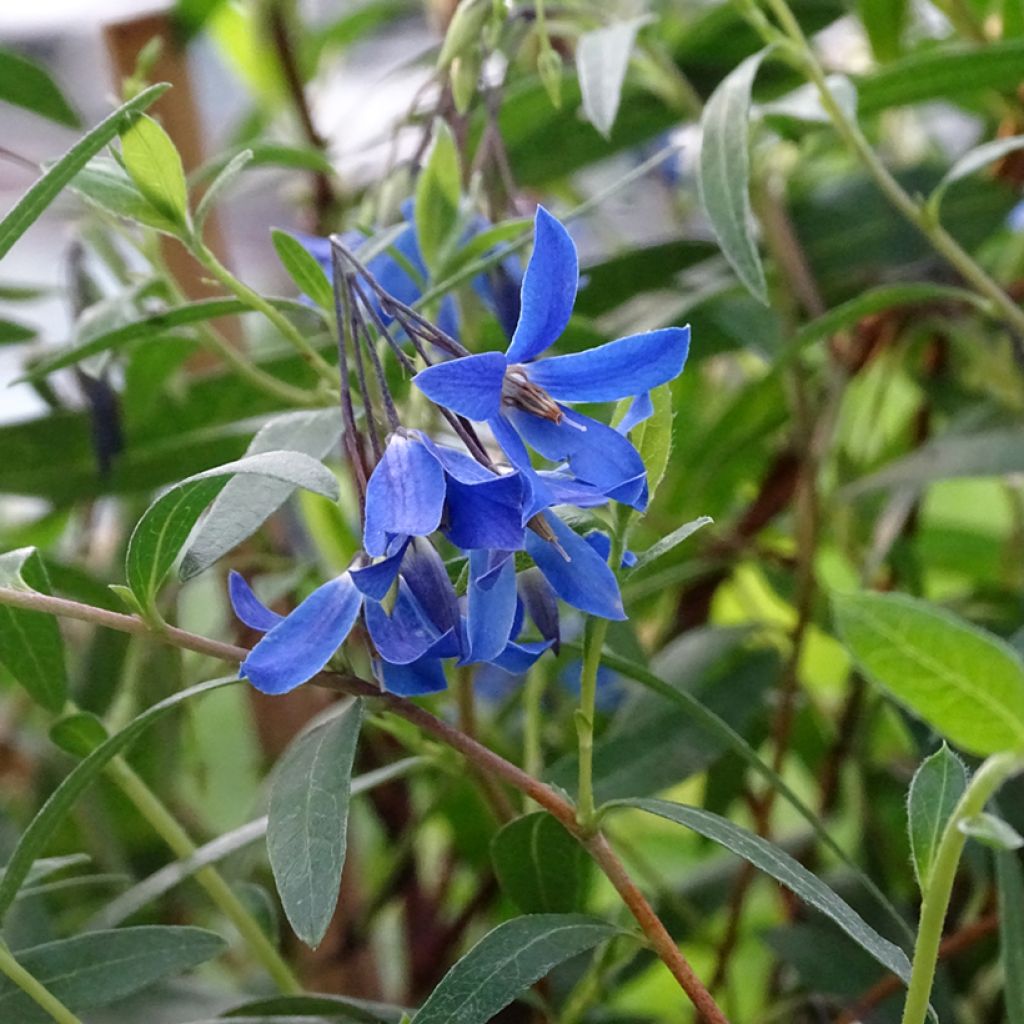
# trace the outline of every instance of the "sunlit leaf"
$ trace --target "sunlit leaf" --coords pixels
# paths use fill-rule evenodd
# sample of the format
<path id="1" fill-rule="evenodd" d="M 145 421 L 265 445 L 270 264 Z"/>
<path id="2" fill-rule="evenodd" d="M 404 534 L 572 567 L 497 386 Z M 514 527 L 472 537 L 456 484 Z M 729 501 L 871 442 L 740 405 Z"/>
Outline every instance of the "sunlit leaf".
<path id="1" fill-rule="evenodd" d="M 967 772 L 963 763 L 944 743 L 941 748 L 922 763 L 913 777 L 908 796 L 908 828 L 915 871 L 920 889 L 925 889 L 941 837 L 957 803 L 967 787 Z"/>

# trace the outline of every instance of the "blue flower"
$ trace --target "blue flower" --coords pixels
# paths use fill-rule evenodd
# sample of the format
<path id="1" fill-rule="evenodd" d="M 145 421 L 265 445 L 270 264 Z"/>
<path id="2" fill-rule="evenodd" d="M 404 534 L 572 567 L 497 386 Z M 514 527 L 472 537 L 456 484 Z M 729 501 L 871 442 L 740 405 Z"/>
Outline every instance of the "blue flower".
<path id="1" fill-rule="evenodd" d="M 526 444 L 551 461 L 565 463 L 578 480 L 594 486 L 609 497 L 642 509 L 647 503 L 646 473 L 640 456 L 623 433 L 567 407 L 566 403 L 602 402 L 634 397 L 629 426 L 650 414 L 649 390 L 674 378 L 684 366 L 689 346 L 689 328 L 671 328 L 625 337 L 584 352 L 545 358 L 538 358 L 561 335 L 571 316 L 579 278 L 576 248 L 564 227 L 542 207 L 538 207 L 535 224 L 535 246 L 522 283 L 520 315 L 508 350 L 466 356 L 425 368 L 413 380 L 432 401 L 472 420 L 486 422 L 513 465 L 523 473 L 530 489 L 528 511 L 535 512 L 552 503 L 541 481 L 533 474 Z"/>

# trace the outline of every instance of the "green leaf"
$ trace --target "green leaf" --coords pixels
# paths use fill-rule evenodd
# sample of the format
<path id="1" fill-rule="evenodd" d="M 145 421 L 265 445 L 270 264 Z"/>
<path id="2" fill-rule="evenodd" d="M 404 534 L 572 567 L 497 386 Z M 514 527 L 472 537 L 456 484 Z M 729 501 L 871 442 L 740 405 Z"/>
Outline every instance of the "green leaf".
<path id="1" fill-rule="evenodd" d="M 504 892 L 523 913 L 567 913 L 581 909 L 585 902 L 590 861 L 582 846 L 547 812 L 537 812 L 514 820 L 506 825 L 495 835 L 491 848 L 491 854 L 496 874 Z"/>
<path id="2" fill-rule="evenodd" d="M 1005 751 L 1024 749 L 1024 664 L 1015 650 L 999 638 L 921 600 L 898 594 L 859 593 L 833 596 L 833 611 L 839 635 L 863 673 L 952 742 L 972 754 L 983 756 Z"/>
<path id="3" fill-rule="evenodd" d="M 933 218 L 938 219 L 942 200 L 948 187 L 954 183 L 975 173 L 1008 154 L 1024 148 L 1024 134 L 1010 137 L 999 138 L 977 146 L 959 158 L 943 177 L 928 198 L 927 206 Z"/>
<path id="4" fill-rule="evenodd" d="M 888 62 L 898 57 L 902 50 L 902 37 L 908 21 L 909 0 L 857 0 L 857 6 L 863 24 L 867 32 L 873 53 L 880 62 Z"/>
<path id="5" fill-rule="evenodd" d="M 38 334 L 36 329 L 16 321 L 0 318 L 0 345 L 17 344 L 35 339 Z"/>
<path id="6" fill-rule="evenodd" d="M 188 179 L 192 185 L 214 180 L 224 172 L 227 167 L 245 153 L 251 153 L 251 158 L 244 163 L 243 169 L 254 169 L 260 167 L 274 166 L 318 172 L 330 175 L 334 175 L 334 167 L 322 151 L 314 148 L 289 145 L 270 141 L 252 140 L 240 149 L 232 149 L 213 157 L 190 174 Z"/>
<path id="7" fill-rule="evenodd" d="M 193 698 L 222 687 L 240 683 L 235 675 L 201 683 L 176 693 L 152 706 L 133 720 L 129 725 L 106 741 L 73 769 L 51 794 L 21 835 L 0 879 L 0 920 L 6 914 L 33 865 L 80 796 L 97 778 L 113 758 L 129 747 L 150 725 L 174 708 Z"/>
<path id="8" fill-rule="evenodd" d="M 322 308 L 328 310 L 333 310 L 334 298 L 333 286 L 317 259 L 291 234 L 277 229 L 272 229 L 272 238 L 274 247 L 281 262 L 301 292 Z"/>
<path id="9" fill-rule="evenodd" d="M 117 135 L 127 117 L 145 109 L 170 87 L 165 84 L 159 84 L 150 87 L 116 110 L 79 141 L 28 190 L 0 222 L 0 259 L 2 259 L 21 236 L 88 161 Z"/>
<path id="10" fill-rule="evenodd" d="M 579 78 L 584 111 L 588 120 L 606 139 L 610 136 L 618 111 L 631 53 L 640 27 L 650 20 L 648 16 L 615 23 L 583 34 L 578 41 L 576 56 L 577 73 Z"/>
<path id="11" fill-rule="evenodd" d="M 651 416 L 634 427 L 630 434 L 630 438 L 640 455 L 647 472 L 649 495 L 652 501 L 666 473 L 671 452 L 674 414 L 672 392 L 669 384 L 665 384 L 651 390 L 650 394 L 654 410 Z"/>
<path id="12" fill-rule="evenodd" d="M 35 701 L 50 711 L 59 713 L 67 699 L 68 681 L 63 652 L 63 643 L 56 619 L 46 613 L 0 605 L 0 660 Z M 51 590 L 45 567 L 35 548 L 23 548 L 0 555 L 0 586 L 49 594 Z"/>
<path id="13" fill-rule="evenodd" d="M 1013 852 L 1003 851 L 995 854 L 999 902 L 999 921 L 1000 959 L 1003 970 L 1004 996 L 1007 1024 L 1024 1024 L 1024 877 L 1019 856 Z"/>
<path id="14" fill-rule="evenodd" d="M 518 995 L 560 963 L 622 933 L 619 929 L 598 919 L 576 914 L 523 916 L 501 924 L 486 935 L 447 973 L 413 1018 L 413 1024 L 485 1024 Z"/>
<path id="15" fill-rule="evenodd" d="M 80 194 L 86 201 L 115 216 L 145 225 L 168 234 L 178 234 L 179 226 L 174 220 L 163 213 L 148 200 L 114 160 L 96 157 L 72 179 L 69 187 Z"/>
<path id="16" fill-rule="evenodd" d="M 69 104 L 59 88 L 46 71 L 36 63 L 7 49 L 0 49 L 0 100 L 19 106 L 58 123 L 76 129 L 81 127 L 80 118 Z"/>
<path id="17" fill-rule="evenodd" d="M 201 235 L 203 227 L 207 218 L 212 211 L 216 203 L 239 175 L 254 159 L 253 149 L 244 149 L 230 159 L 216 175 L 206 190 L 196 207 L 194 218 L 194 228 L 196 233 Z"/>
<path id="18" fill-rule="evenodd" d="M 239 1018 L 260 1020 L 281 1015 L 300 1016 L 305 1019 L 312 1015 L 349 1024 L 399 1024 L 404 1012 L 401 1007 L 345 997 L 318 995 L 276 996 L 248 1002 L 223 1014 L 221 1018 L 232 1020 Z"/>
<path id="19" fill-rule="evenodd" d="M 913 863 L 919 887 L 922 891 L 926 889 L 932 865 L 943 833 L 957 803 L 967 787 L 967 774 L 964 764 L 944 743 L 941 748 L 922 762 L 911 781 L 908 798 L 908 826 Z"/>
<path id="20" fill-rule="evenodd" d="M 231 480 L 219 494 L 195 534 L 182 560 L 179 578 L 186 580 L 193 578 L 255 532 L 295 491 L 295 486 L 269 478 L 245 475 Z M 268 451 L 297 451 L 320 461 L 336 447 L 342 428 L 339 411 L 335 408 L 309 412 L 290 413 L 270 420 L 256 433 L 245 454 L 252 455 Z"/>
<path id="21" fill-rule="evenodd" d="M 176 224 L 184 227 L 188 220 L 188 198 L 186 181 L 180 155 L 171 139 L 157 122 L 144 114 L 132 120 L 129 128 L 121 134 L 121 150 L 127 172 L 141 193 L 158 210 Z"/>
<path id="22" fill-rule="evenodd" d="M 426 163 L 417 180 L 415 193 L 414 216 L 418 243 L 426 266 L 433 272 L 440 265 L 444 252 L 454 240 L 454 235 L 458 220 L 461 191 L 461 175 L 457 147 L 449 129 L 443 121 L 437 120 L 434 126 L 433 144 Z"/>
<path id="23" fill-rule="evenodd" d="M 17 961 L 73 1012 L 79 1013 L 103 1007 L 125 998 L 165 978 L 174 977 L 211 959 L 227 949 L 224 940 L 210 931 L 191 927 L 143 926 L 106 931 L 91 932 L 16 952 Z M 0 981 L 0 1019 L 21 1024 L 52 1024 L 51 1017 L 4 976 Z"/>
<path id="24" fill-rule="evenodd" d="M 880 935 L 829 887 L 791 856 L 771 843 L 724 818 L 702 809 L 655 799 L 636 799 L 615 802 L 607 807 L 633 807 L 680 824 L 728 849 L 785 886 L 804 901 L 827 916 L 880 964 L 906 982 L 910 975 L 910 964 L 903 950 Z"/>
<path id="25" fill-rule="evenodd" d="M 270 797 L 267 842 L 270 863 L 285 912 L 296 934 L 310 947 L 317 947 L 325 934 L 336 907 L 345 855 L 352 766 L 362 719 L 362 701 L 356 700 L 336 718 L 299 737 L 287 750 L 275 772 Z"/>
<path id="26" fill-rule="evenodd" d="M 63 750 L 77 757 L 86 757 L 110 737 L 101 719 L 92 713 L 85 711 L 77 711 L 59 718 L 51 727 L 49 733 L 51 741 Z"/>
<path id="27" fill-rule="evenodd" d="M 745 60 L 718 86 L 706 105 L 702 118 L 703 138 L 700 157 L 698 182 L 701 200 L 724 255 L 752 295 L 764 304 L 768 304 L 765 275 L 754 237 L 754 223 L 749 194 L 750 174 L 750 120 L 751 90 L 755 76 L 768 51 L 764 50 Z"/>
<path id="28" fill-rule="evenodd" d="M 682 525 L 658 541 L 639 556 L 632 571 L 636 571 L 652 563 L 674 549 L 703 527 L 714 523 L 710 516 L 703 516 Z"/>
<path id="29" fill-rule="evenodd" d="M 201 472 L 182 481 L 163 494 L 147 509 L 131 534 L 126 559 L 126 578 L 129 586 L 143 607 L 152 612 L 155 594 L 204 509 L 235 474 L 255 475 L 285 484 L 292 488 L 303 487 L 336 502 L 339 496 L 337 480 L 320 462 L 300 452 L 263 452 Z"/>
<path id="30" fill-rule="evenodd" d="M 1015 851 L 1024 846 L 1024 839 L 1009 823 L 995 815 L 985 811 L 958 821 L 957 827 L 963 834 L 996 850 L 1005 851 Z"/>

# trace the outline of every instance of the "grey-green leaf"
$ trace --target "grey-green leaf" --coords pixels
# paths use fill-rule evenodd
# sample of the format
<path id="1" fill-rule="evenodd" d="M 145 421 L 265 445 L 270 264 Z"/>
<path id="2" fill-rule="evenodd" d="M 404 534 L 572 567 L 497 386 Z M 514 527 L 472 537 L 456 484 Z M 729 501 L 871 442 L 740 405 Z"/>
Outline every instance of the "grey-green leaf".
<path id="1" fill-rule="evenodd" d="M 958 821 L 957 827 L 966 836 L 994 849 L 1002 851 L 1015 851 L 1024 846 L 1024 838 L 1006 821 L 994 814 L 987 812 L 982 812 Z"/>
<path id="2" fill-rule="evenodd" d="M 17 961 L 73 1012 L 80 1013 L 106 1006 L 140 991 L 162 979 L 174 977 L 219 955 L 226 947 L 224 940 L 212 932 L 192 927 L 143 926 L 106 931 L 91 932 L 18 951 Z M 6 978 L 0 978 L 0 1020 L 28 1024 L 53 1024 L 50 1016 Z"/>
<path id="3" fill-rule="evenodd" d="M 638 30 L 649 19 L 634 18 L 584 33 L 579 40 L 576 53 L 576 63 L 582 96 L 583 108 L 587 118 L 604 137 L 609 138 L 618 112 L 623 84 Z"/>
<path id="4" fill-rule="evenodd" d="M 346 838 L 352 767 L 361 724 L 362 704 L 357 699 L 339 716 L 299 737 L 286 752 L 275 774 L 270 796 L 267 841 L 270 863 L 285 912 L 296 934 L 310 947 L 316 947 L 324 936 L 336 907 L 346 850 Z"/>
<path id="5" fill-rule="evenodd" d="M 668 553 L 691 536 L 698 530 L 705 526 L 714 523 L 710 516 L 702 516 L 682 525 L 658 541 L 640 555 L 634 567 L 634 571 L 652 563 L 659 558 Z"/>
<path id="6" fill-rule="evenodd" d="M 344 997 L 316 994 L 318 995 L 276 996 L 247 1002 L 222 1015 L 224 1019 L 264 1020 L 268 1018 L 278 1020 L 286 1016 L 290 1019 L 300 1016 L 303 1021 L 314 1015 L 318 1022 L 321 1018 L 342 1024 L 399 1024 L 404 1012 L 402 1008 L 386 1004 Z"/>
<path id="7" fill-rule="evenodd" d="M 942 200 L 949 186 L 981 170 L 988 165 L 1011 153 L 1024 148 L 1024 135 L 1017 135 L 993 140 L 975 147 L 958 159 L 940 181 L 928 198 L 928 206 L 934 217 L 938 218 Z"/>
<path id="8" fill-rule="evenodd" d="M 7 912 L 43 850 L 79 797 L 106 767 L 115 756 L 128 748 L 135 739 L 160 717 L 188 700 L 224 686 L 238 684 L 238 677 L 232 676 L 201 683 L 178 692 L 150 707 L 76 766 L 52 793 L 23 832 L 0 878 L 0 921 Z"/>
<path id="9" fill-rule="evenodd" d="M 580 910 L 584 905 L 589 874 L 590 860 L 580 844 L 547 812 L 537 812 L 511 821 L 495 835 L 491 848 L 492 860 L 501 888 L 523 913 L 565 913 Z"/>
<path id="10" fill-rule="evenodd" d="M 40 66 L 18 54 L 6 49 L 0 49 L 0 100 L 16 105 L 71 128 L 81 128 L 80 119 L 50 75 Z"/>
<path id="11" fill-rule="evenodd" d="M 655 799 L 635 799 L 615 802 L 612 806 L 631 806 L 678 823 L 723 846 L 784 885 L 803 900 L 827 916 L 880 964 L 905 981 L 909 980 L 910 964 L 903 950 L 880 935 L 825 883 L 788 854 L 773 844 L 724 818 L 702 809 Z"/>
<path id="12" fill-rule="evenodd" d="M 197 204 L 194 216 L 194 226 L 196 233 L 201 235 L 203 227 L 207 218 L 220 198 L 224 193 L 254 158 L 254 153 L 252 149 L 246 148 L 236 154 L 222 167 L 208 187 Z"/>
<path id="13" fill-rule="evenodd" d="M 739 65 L 717 87 L 706 105 L 702 120 L 703 138 L 700 157 L 698 182 L 701 200 L 724 255 L 752 295 L 767 306 L 768 301 L 765 275 L 754 237 L 754 221 L 749 194 L 750 174 L 749 133 L 752 84 L 760 66 L 768 50 L 750 56 Z"/>
<path id="14" fill-rule="evenodd" d="M 114 138 L 129 116 L 145 109 L 170 87 L 164 83 L 150 87 L 116 110 L 80 140 L 35 183 L 29 189 L 0 222 L 0 260 L 21 236 L 77 173 L 87 164 L 89 160 Z"/>
<path id="15" fill-rule="evenodd" d="M 199 473 L 179 483 L 166 492 L 149 507 L 137 524 L 130 538 L 126 560 L 126 576 L 129 587 L 144 608 L 151 609 L 156 592 L 204 509 L 235 474 L 253 475 L 276 481 L 291 488 L 302 487 L 333 500 L 338 499 L 338 484 L 333 474 L 315 459 L 296 451 L 263 452 Z"/>
<path id="16" fill-rule="evenodd" d="M 2 605 L 0 609 L 0 660 L 36 702 L 52 712 L 60 712 L 67 697 L 68 682 L 63 650 L 63 642 L 56 619 L 49 614 Z M 0 586 L 51 594 L 51 590 L 45 567 L 35 548 L 23 548 L 0 555 Z"/>
<path id="17" fill-rule="evenodd" d="M 134 183 L 116 162 L 108 158 L 96 157 L 70 182 L 70 187 L 77 192 L 88 202 L 113 215 L 148 226 L 165 233 L 176 234 L 180 225 L 156 207 L 142 194 Z"/>
<path id="18" fill-rule="evenodd" d="M 203 571 L 257 530 L 296 490 L 292 484 L 261 476 L 242 475 L 230 480 L 214 501 L 208 513 L 198 528 L 184 556 L 180 571 L 180 579 L 187 580 Z M 306 412 L 289 413 L 270 420 L 257 432 L 247 450 L 247 456 L 269 451 L 297 451 L 317 460 L 324 458 L 337 444 L 342 428 L 339 410 L 333 408 Z"/>
<path id="19" fill-rule="evenodd" d="M 941 748 L 922 762 L 911 781 L 908 798 L 908 827 L 913 863 L 919 887 L 925 889 L 940 839 L 956 805 L 967 786 L 967 773 L 964 764 L 944 743 Z"/>
<path id="20" fill-rule="evenodd" d="M 1008 1024 L 1024 1024 L 1024 880 L 1019 855 L 1014 852 L 1003 851 L 995 853 L 999 900 L 999 920 L 1000 958 L 1003 970 L 1004 1002 Z"/>
<path id="21" fill-rule="evenodd" d="M 301 292 L 322 308 L 329 310 L 333 308 L 333 287 L 319 262 L 295 237 L 284 231 L 273 229 L 271 233 L 274 247 L 281 262 Z"/>
<path id="22" fill-rule="evenodd" d="M 949 740 L 969 753 L 984 756 L 1004 751 L 1024 749 L 1024 663 L 1018 653 L 1004 641 L 929 603 L 901 594 L 859 593 L 833 596 L 833 611 L 839 635 L 866 676 L 880 685 Z"/>
<path id="23" fill-rule="evenodd" d="M 575 914 L 545 914 L 523 916 L 501 924 L 485 936 L 448 972 L 413 1018 L 413 1024 L 485 1024 L 518 995 L 560 963 L 622 933 L 615 927 L 596 918 Z"/>

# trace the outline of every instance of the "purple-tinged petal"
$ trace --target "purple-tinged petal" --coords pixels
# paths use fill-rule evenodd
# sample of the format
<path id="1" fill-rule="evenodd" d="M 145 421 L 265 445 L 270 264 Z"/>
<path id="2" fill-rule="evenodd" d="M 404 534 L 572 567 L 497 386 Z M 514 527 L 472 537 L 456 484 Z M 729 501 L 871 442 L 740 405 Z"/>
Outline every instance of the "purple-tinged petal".
<path id="1" fill-rule="evenodd" d="M 599 507 L 608 503 L 608 496 L 594 485 L 583 482 L 563 471 L 540 470 L 538 474 L 546 485 L 552 498 L 551 506 L 570 505 L 581 508 Z"/>
<path id="2" fill-rule="evenodd" d="M 257 597 L 245 579 L 237 572 L 232 570 L 229 575 L 229 597 L 234 611 L 237 618 L 252 629 L 266 633 L 283 620 L 282 616 L 266 607 Z"/>
<path id="3" fill-rule="evenodd" d="M 519 470 L 524 489 L 522 503 L 524 524 L 541 510 L 556 504 L 546 483 L 532 467 L 529 454 L 522 440 L 514 427 L 505 416 L 501 415 L 487 421 L 493 435 L 513 466 Z"/>
<path id="4" fill-rule="evenodd" d="M 380 665 L 380 673 L 385 690 L 400 696 L 415 697 L 443 691 L 447 685 L 443 664 L 438 657 L 425 656 L 407 665 L 394 665 L 383 661 Z"/>
<path id="5" fill-rule="evenodd" d="M 405 539 L 395 553 L 374 564 L 350 571 L 353 581 L 360 592 L 374 601 L 382 601 L 396 580 L 409 540 Z"/>
<path id="6" fill-rule="evenodd" d="M 490 661 L 502 652 L 510 641 L 516 610 L 517 600 L 514 556 L 508 552 L 471 551 L 470 556 L 470 580 L 468 590 L 467 636 L 469 648 L 465 658 L 466 663 Z"/>
<path id="7" fill-rule="evenodd" d="M 650 418 L 654 411 L 653 403 L 649 390 L 635 396 L 622 420 L 616 425 L 615 429 L 624 436 L 629 434 L 636 426 Z"/>
<path id="8" fill-rule="evenodd" d="M 459 619 L 458 599 L 443 562 L 433 545 L 428 541 L 415 538 L 410 544 L 403 562 L 401 574 L 420 606 L 441 634 L 451 630 L 458 631 Z"/>
<path id="9" fill-rule="evenodd" d="M 539 360 L 528 367 L 527 372 L 530 381 L 542 387 L 557 401 L 580 402 L 599 402 L 616 400 L 640 394 L 675 378 L 682 370 L 688 354 L 690 333 L 689 327 L 665 329 L 627 337 L 581 352 Z"/>
<path id="10" fill-rule="evenodd" d="M 344 573 L 315 590 L 293 611 L 265 635 L 249 654 L 241 666 L 241 673 L 261 692 L 274 695 L 286 693 L 307 681 L 322 670 L 347 637 L 359 613 L 362 597 L 348 574 Z"/>
<path id="11" fill-rule="evenodd" d="M 501 406 L 502 388 L 507 361 L 503 353 L 487 352 L 454 359 L 428 367 L 414 377 L 413 382 L 431 401 L 475 421 L 485 421 L 498 415 Z"/>
<path id="12" fill-rule="evenodd" d="M 545 640 L 550 641 L 555 653 L 559 652 L 560 638 L 560 621 L 556 596 L 550 585 L 538 568 L 532 567 L 519 574 L 517 579 L 518 591 L 529 617 Z M 518 629 L 512 635 L 518 635 Z"/>
<path id="13" fill-rule="evenodd" d="M 607 562 L 610 558 L 611 548 L 611 540 L 608 534 L 603 531 L 594 529 L 588 532 L 584 537 L 588 544 Z M 631 568 L 637 563 L 637 557 L 635 553 L 627 550 L 623 554 L 620 563 L 620 568 Z"/>
<path id="14" fill-rule="evenodd" d="M 628 439 L 603 423 L 563 407 L 563 421 L 558 424 L 519 410 L 510 410 L 509 417 L 524 440 L 546 458 L 556 462 L 567 461 L 576 477 L 618 500 L 642 509 L 646 505 L 637 503 L 644 489 L 643 482 L 645 467 L 639 454 Z"/>
<path id="15" fill-rule="evenodd" d="M 495 473 L 484 466 L 475 459 L 457 449 L 436 443 L 426 434 L 416 430 L 418 436 L 442 465 L 446 473 L 460 482 L 471 484 L 493 479 Z"/>
<path id="16" fill-rule="evenodd" d="M 523 526 L 523 482 L 520 473 L 502 476 L 489 475 L 488 480 L 472 484 L 463 484 L 449 477 L 447 489 L 447 501 L 444 533 L 454 545 L 464 550 L 489 549 L 509 551 L 522 549 L 524 543 Z"/>
<path id="17" fill-rule="evenodd" d="M 642 511 L 646 508 L 649 500 L 649 493 L 646 473 L 643 473 L 620 485 L 609 489 L 607 493 L 609 498 Z"/>
<path id="18" fill-rule="evenodd" d="M 445 494 L 444 472 L 439 462 L 419 440 L 395 433 L 391 438 L 382 458 L 374 470 L 367 487 L 365 509 L 364 548 L 372 557 L 385 554 L 388 535 L 424 536 L 436 530 L 441 520 Z"/>
<path id="19" fill-rule="evenodd" d="M 519 643 L 509 643 L 503 652 L 491 661 L 492 664 L 513 675 L 520 675 L 528 670 L 540 657 L 545 651 L 553 646 L 552 641 L 530 641 Z"/>
<path id="20" fill-rule="evenodd" d="M 621 620 L 626 618 L 616 578 L 607 564 L 586 542 L 553 513 L 544 513 L 544 517 L 557 539 L 558 546 L 542 539 L 531 531 L 527 531 L 527 550 L 557 595 L 569 604 L 587 613 L 610 619 Z"/>
<path id="21" fill-rule="evenodd" d="M 408 664 L 422 657 L 439 639 L 438 631 L 426 616 L 404 581 L 400 581 L 397 596 L 390 614 L 377 602 L 366 602 L 364 614 L 368 631 L 378 652 L 383 660 L 392 664 Z"/>
<path id="22" fill-rule="evenodd" d="M 534 248 L 523 279 L 519 320 L 506 356 L 511 363 L 523 363 L 535 358 L 562 334 L 571 316 L 579 280 L 578 259 L 575 245 L 563 225 L 542 206 L 538 206 L 535 217 Z"/>

